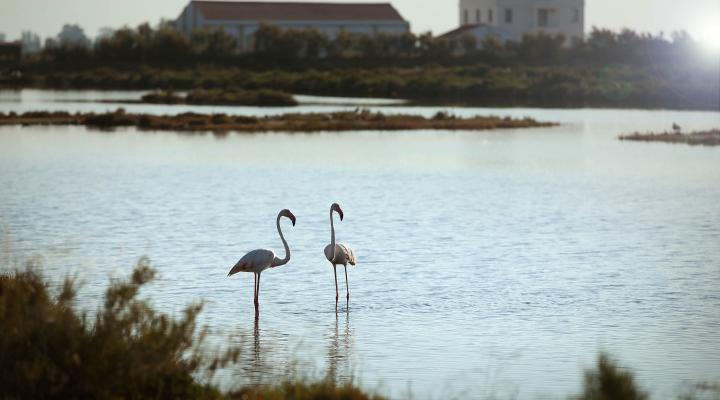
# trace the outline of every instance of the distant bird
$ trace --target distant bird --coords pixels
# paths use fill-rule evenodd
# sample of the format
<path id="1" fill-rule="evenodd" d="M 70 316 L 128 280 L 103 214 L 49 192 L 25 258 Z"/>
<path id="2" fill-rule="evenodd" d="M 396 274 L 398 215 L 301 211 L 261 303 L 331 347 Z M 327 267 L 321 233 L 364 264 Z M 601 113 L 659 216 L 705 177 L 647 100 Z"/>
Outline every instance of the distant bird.
<path id="1" fill-rule="evenodd" d="M 336 244 L 335 237 L 335 233 L 333 219 L 333 213 L 334 211 L 338 213 L 341 221 L 343 220 L 344 215 L 342 210 L 337 203 L 333 203 L 330 209 L 331 237 L 331 243 L 325 247 L 324 252 L 325 256 L 332 265 L 334 269 L 336 292 L 336 303 L 339 297 L 338 290 L 336 267 L 337 265 L 342 264 L 345 270 L 347 298 L 349 301 L 349 290 L 347 274 L 347 263 L 355 267 L 357 260 L 354 251 L 348 246 L 344 244 Z"/>
<path id="2" fill-rule="evenodd" d="M 680 133 L 681 129 L 681 128 L 678 124 L 674 123 L 673 124 L 672 128 L 675 133 Z"/>
<path id="3" fill-rule="evenodd" d="M 288 263 L 290 259 L 290 250 L 280 228 L 280 218 L 283 217 L 289 218 L 294 226 L 296 222 L 296 218 L 289 209 L 284 209 L 278 213 L 276 223 L 277 229 L 285 250 L 286 256 L 282 259 L 277 258 L 273 251 L 265 249 L 259 249 L 251 251 L 243 256 L 228 273 L 228 277 L 239 272 L 250 272 L 254 273 L 255 280 L 254 287 L 254 301 L 256 316 L 259 314 L 259 302 L 260 276 L 265 269 L 272 268 L 284 265 Z"/>

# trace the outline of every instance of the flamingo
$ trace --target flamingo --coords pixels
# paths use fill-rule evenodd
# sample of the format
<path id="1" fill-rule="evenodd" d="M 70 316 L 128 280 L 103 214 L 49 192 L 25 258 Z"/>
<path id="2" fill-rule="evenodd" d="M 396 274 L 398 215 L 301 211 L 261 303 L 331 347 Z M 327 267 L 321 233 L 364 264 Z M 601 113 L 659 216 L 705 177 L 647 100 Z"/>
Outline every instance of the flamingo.
<path id="1" fill-rule="evenodd" d="M 256 316 L 259 314 L 259 301 L 260 275 L 265 269 L 272 268 L 284 265 L 288 263 L 290 259 L 290 250 L 280 228 L 280 218 L 283 217 L 289 218 L 294 226 L 296 222 L 296 218 L 289 209 L 284 209 L 279 212 L 276 222 L 277 229 L 285 250 L 286 255 L 283 259 L 279 259 L 272 250 L 264 249 L 257 249 L 249 252 L 242 257 L 228 273 L 228 277 L 240 272 L 252 272 L 255 278 L 254 289 L 254 301 Z"/>
<path id="2" fill-rule="evenodd" d="M 338 299 L 338 289 L 336 267 L 338 264 L 342 264 L 345 269 L 347 299 L 349 302 L 349 290 L 347 274 L 347 265 L 348 263 L 355 267 L 357 260 L 354 251 L 348 246 L 344 244 L 336 244 L 335 237 L 335 233 L 333 219 L 333 212 L 336 211 L 339 215 L 341 222 L 343 219 L 344 215 L 342 210 L 337 203 L 332 203 L 330 210 L 331 236 L 331 243 L 326 246 L 324 250 L 324 254 L 333 267 L 335 276 L 336 296 L 336 303 Z"/>

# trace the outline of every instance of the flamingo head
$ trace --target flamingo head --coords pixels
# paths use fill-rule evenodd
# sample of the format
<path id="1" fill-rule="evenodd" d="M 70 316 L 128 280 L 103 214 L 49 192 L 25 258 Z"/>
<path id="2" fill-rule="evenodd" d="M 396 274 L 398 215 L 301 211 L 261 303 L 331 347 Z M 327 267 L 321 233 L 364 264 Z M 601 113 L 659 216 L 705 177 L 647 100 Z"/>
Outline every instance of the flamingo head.
<path id="1" fill-rule="evenodd" d="M 331 211 L 336 211 L 339 215 L 341 221 L 343 220 L 344 216 L 343 212 L 338 203 L 333 203 L 331 207 Z"/>
<path id="2" fill-rule="evenodd" d="M 296 218 L 294 214 L 288 209 L 284 209 L 280 212 L 280 216 L 283 216 L 289 218 L 291 221 L 293 226 L 295 226 L 296 222 Z"/>

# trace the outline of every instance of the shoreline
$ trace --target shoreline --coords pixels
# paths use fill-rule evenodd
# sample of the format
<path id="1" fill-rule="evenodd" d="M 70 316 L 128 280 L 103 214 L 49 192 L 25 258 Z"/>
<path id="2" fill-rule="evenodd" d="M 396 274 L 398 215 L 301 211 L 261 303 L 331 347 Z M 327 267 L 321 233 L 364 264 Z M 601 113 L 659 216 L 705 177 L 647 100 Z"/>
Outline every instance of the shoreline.
<path id="1" fill-rule="evenodd" d="M 493 116 L 477 116 L 465 119 L 441 111 L 430 118 L 414 115 L 388 115 L 369 111 L 299 114 L 284 114 L 277 116 L 253 117 L 222 114 L 208 114 L 186 113 L 175 115 L 157 115 L 126 113 L 122 108 L 114 112 L 102 113 L 79 113 L 36 111 L 17 114 L 12 112 L 7 114 L 0 113 L 0 125 L 20 125 L 24 126 L 43 125 L 73 125 L 104 129 L 120 127 L 136 127 L 141 130 L 195 132 L 288 132 L 359 131 L 363 130 L 388 131 L 415 130 L 482 130 L 550 127 L 560 125 L 553 122 L 543 122 L 530 118 L 519 119 Z"/>

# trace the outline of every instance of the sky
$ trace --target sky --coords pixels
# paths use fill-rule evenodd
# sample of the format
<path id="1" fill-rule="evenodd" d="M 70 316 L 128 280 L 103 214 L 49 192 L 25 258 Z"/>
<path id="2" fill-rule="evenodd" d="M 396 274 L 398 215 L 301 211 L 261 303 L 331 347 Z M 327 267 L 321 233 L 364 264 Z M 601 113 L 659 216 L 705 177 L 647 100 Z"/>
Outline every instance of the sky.
<path id="1" fill-rule="evenodd" d="M 0 0 L 0 33 L 4 33 L 9 41 L 18 38 L 22 30 L 32 30 L 43 38 L 57 35 L 64 23 L 76 23 L 82 26 L 88 36 L 94 37 L 102 27 L 118 28 L 124 25 L 135 26 L 144 21 L 155 23 L 162 18 L 176 18 L 189 0 Z M 617 30 L 625 27 L 644 32 L 657 33 L 661 32 L 669 33 L 676 30 L 685 30 L 698 39 L 707 43 L 712 43 L 720 49 L 720 0 L 586 0 L 586 31 L 595 26 Z M 389 0 L 410 23 L 414 32 L 431 31 L 438 35 L 458 25 L 458 0 Z M 330 2 L 344 2 L 341 0 L 323 0 Z M 389 1 L 385 0 L 367 0 L 371 2 Z"/>

